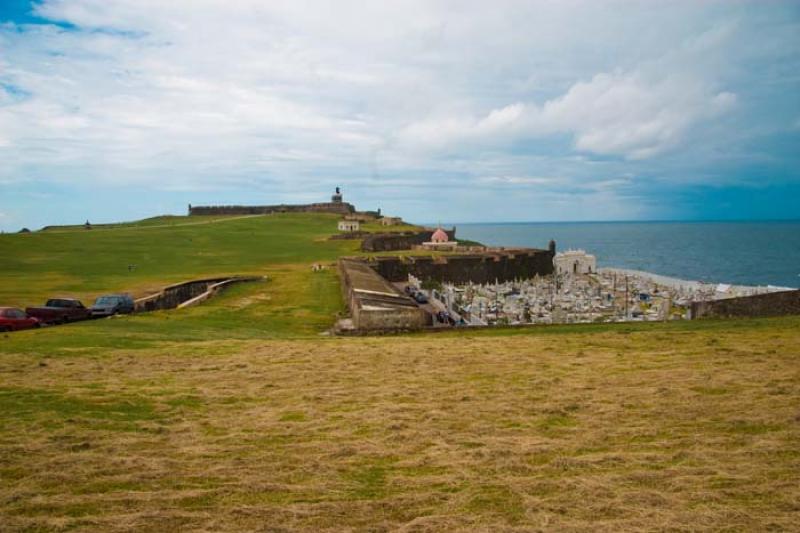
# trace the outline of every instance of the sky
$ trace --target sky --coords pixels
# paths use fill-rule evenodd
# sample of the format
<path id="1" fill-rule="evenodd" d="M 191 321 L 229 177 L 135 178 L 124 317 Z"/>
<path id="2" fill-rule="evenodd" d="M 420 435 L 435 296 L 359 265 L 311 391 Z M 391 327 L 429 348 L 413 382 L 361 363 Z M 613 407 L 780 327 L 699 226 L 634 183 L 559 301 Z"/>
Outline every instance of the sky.
<path id="1" fill-rule="evenodd" d="M 52 224 L 132 220 L 162 214 L 184 214 L 188 205 L 303 203 L 327 200 L 337 185 L 359 209 L 376 209 L 414 221 L 483 222 L 518 221 L 800 219 L 800 1 L 646 1 L 384 0 L 380 2 L 277 0 L 0 0 L 0 230 L 9 231 Z"/>

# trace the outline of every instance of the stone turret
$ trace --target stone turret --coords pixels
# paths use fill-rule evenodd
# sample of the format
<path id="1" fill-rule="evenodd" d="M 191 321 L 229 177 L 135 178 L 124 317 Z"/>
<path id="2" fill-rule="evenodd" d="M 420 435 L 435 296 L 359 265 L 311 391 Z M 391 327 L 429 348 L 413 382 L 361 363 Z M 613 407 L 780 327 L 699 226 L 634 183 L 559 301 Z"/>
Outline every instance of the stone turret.
<path id="1" fill-rule="evenodd" d="M 335 193 L 332 195 L 331 200 L 334 203 L 342 203 L 343 199 L 340 189 L 341 188 L 337 186 L 335 190 Z"/>

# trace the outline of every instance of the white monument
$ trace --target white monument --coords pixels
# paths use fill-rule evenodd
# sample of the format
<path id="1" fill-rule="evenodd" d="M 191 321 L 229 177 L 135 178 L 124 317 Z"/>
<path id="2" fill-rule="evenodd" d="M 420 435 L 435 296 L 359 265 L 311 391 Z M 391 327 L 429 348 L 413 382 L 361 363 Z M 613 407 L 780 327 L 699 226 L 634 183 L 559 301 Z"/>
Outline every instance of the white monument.
<path id="1" fill-rule="evenodd" d="M 563 275 L 566 274 L 587 274 L 596 273 L 597 269 L 595 256 L 587 253 L 583 250 L 568 250 L 568 251 L 557 253 L 553 259 L 553 263 L 557 274 Z"/>

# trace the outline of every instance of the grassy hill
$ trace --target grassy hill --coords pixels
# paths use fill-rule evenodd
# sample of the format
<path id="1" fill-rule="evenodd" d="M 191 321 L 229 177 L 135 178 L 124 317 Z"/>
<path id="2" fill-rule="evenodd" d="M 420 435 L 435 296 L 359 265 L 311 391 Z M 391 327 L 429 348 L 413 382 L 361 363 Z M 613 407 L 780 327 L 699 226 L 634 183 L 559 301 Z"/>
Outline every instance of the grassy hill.
<path id="1" fill-rule="evenodd" d="M 278 265 L 309 265 L 313 262 L 333 261 L 342 253 L 353 253 L 357 248 L 357 241 L 327 241 L 327 237 L 336 231 L 337 216 L 321 214 L 278 214 L 263 216 L 235 217 L 166 217 L 90 230 L 81 228 L 61 229 L 23 234 L 0 234 L 0 303 L 22 306 L 36 304 L 53 295 L 73 296 L 87 299 L 104 292 L 127 291 L 138 296 L 170 283 L 204 276 L 234 274 L 266 274 Z"/>
<path id="2" fill-rule="evenodd" d="M 145 292 L 170 282 L 217 274 L 251 273 L 269 276 L 269 281 L 238 286 L 201 306 L 8 334 L 0 339 L 0 530 L 259 530 L 510 530 L 794 530 L 800 510 L 800 318 L 577 326 L 365 338 L 320 337 L 343 306 L 334 270 L 313 273 L 308 265 L 356 251 L 357 241 L 327 241 L 337 218 L 317 215 L 275 215 L 248 218 L 170 218 L 90 230 L 64 228 L 22 235 L 0 235 L 0 302 L 34 304 L 52 294 L 88 296 L 107 291 Z"/>

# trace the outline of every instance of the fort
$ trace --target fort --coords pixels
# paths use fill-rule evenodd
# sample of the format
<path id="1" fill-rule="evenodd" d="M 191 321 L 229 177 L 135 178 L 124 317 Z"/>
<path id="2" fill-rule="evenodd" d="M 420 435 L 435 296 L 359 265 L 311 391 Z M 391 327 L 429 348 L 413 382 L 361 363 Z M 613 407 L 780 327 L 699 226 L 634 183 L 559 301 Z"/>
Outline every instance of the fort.
<path id="1" fill-rule="evenodd" d="M 235 205 L 223 206 L 195 206 L 189 205 L 188 212 L 189 216 L 210 215 L 253 215 L 277 213 L 300 213 L 304 212 L 321 213 L 331 213 L 344 215 L 356 212 L 355 208 L 352 204 L 345 202 L 328 202 L 324 203 L 298 204 L 286 204 L 254 206 Z"/>
<path id="2" fill-rule="evenodd" d="M 190 216 L 213 215 L 255 215 L 277 213 L 331 213 L 343 215 L 355 214 L 356 210 L 352 204 L 343 201 L 341 190 L 337 187 L 329 202 L 302 204 L 286 204 L 251 206 L 239 205 L 217 206 L 188 206 L 188 212 Z"/>

